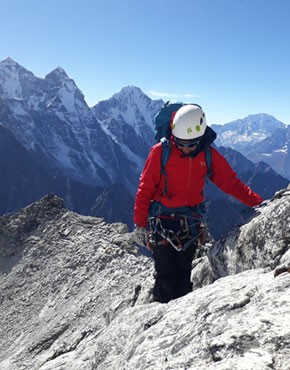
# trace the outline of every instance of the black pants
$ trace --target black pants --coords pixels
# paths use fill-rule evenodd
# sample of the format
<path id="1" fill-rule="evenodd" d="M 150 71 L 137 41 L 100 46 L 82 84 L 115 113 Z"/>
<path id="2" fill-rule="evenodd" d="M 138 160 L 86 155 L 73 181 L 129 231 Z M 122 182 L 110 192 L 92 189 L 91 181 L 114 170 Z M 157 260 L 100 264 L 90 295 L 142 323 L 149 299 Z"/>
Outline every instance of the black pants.
<path id="1" fill-rule="evenodd" d="M 194 241 L 185 251 L 176 251 L 170 244 L 164 245 L 155 245 L 153 248 L 153 255 L 155 263 L 155 269 L 156 273 L 155 280 L 155 284 L 153 290 L 153 300 L 163 303 L 166 303 L 173 299 L 180 297 L 192 291 L 192 284 L 190 280 L 191 274 L 192 261 L 197 245 Z"/>

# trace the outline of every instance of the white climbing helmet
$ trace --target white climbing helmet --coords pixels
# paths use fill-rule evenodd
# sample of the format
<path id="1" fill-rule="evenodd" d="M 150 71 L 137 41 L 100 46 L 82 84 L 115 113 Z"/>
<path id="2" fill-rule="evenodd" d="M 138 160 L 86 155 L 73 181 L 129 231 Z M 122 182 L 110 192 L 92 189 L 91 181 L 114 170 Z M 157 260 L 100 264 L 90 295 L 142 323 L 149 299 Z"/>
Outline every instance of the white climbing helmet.
<path id="1" fill-rule="evenodd" d="M 206 128 L 206 121 L 205 114 L 200 106 L 196 105 L 185 105 L 179 109 L 176 113 L 173 119 L 172 126 L 172 133 L 174 137 L 184 140 L 191 140 L 199 138 L 204 135 Z"/>

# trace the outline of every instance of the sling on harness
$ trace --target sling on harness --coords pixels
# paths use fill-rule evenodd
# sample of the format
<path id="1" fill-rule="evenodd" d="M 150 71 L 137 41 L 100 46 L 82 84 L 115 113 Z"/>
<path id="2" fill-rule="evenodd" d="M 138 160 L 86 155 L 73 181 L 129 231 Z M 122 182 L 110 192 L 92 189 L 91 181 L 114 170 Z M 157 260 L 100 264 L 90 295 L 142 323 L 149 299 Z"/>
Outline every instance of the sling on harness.
<path id="1" fill-rule="evenodd" d="M 190 216 L 182 214 L 176 214 L 172 213 L 167 215 L 158 215 L 154 217 L 149 217 L 149 223 L 151 232 L 149 236 L 149 246 L 158 245 L 164 245 L 168 244 L 178 251 L 183 251 L 189 247 L 201 234 L 203 230 L 200 228 L 201 220 L 200 216 L 194 216 L 194 213 Z M 194 227 L 194 236 L 191 232 Z M 169 228 L 171 224 L 173 227 Z M 190 225 L 188 224 L 190 219 Z"/>

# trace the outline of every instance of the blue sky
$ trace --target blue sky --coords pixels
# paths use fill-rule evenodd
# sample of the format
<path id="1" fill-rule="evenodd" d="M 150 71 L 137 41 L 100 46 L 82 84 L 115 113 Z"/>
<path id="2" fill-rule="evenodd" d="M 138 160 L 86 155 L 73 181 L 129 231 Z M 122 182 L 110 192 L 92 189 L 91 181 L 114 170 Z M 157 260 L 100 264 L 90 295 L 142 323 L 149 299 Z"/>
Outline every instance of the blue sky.
<path id="1" fill-rule="evenodd" d="M 140 87 L 147 95 L 154 99 L 162 98 L 196 102 L 204 107 L 209 123 L 224 123 L 256 113 L 268 113 L 290 125 L 290 0 L 106 0 L 1 0 L 0 47 L 0 60 L 10 57 L 39 77 L 43 77 L 57 66 L 61 66 L 80 88 L 90 106 L 109 98 L 124 86 L 133 85 Z"/>

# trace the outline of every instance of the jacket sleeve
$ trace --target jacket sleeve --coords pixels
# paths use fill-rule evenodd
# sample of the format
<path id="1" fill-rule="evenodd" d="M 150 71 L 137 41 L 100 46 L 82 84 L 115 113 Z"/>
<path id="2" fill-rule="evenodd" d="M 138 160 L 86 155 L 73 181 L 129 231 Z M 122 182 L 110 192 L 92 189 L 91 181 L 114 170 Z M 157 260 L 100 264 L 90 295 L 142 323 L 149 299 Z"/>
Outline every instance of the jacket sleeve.
<path id="1" fill-rule="evenodd" d="M 231 167 L 224 157 L 216 150 L 213 148 L 211 148 L 212 152 L 212 166 L 213 174 L 209 179 L 220 188 L 224 192 L 234 197 L 246 205 L 250 207 L 256 206 L 263 202 L 263 198 L 255 192 L 238 178 L 236 173 Z"/>
<path id="2" fill-rule="evenodd" d="M 147 227 L 148 212 L 151 201 L 157 189 L 160 182 L 161 176 L 161 153 L 162 151 L 161 144 L 157 144 L 151 148 L 151 150 L 145 163 L 145 165 L 141 175 L 140 181 L 135 201 L 134 210 L 134 223 L 141 227 Z"/>

